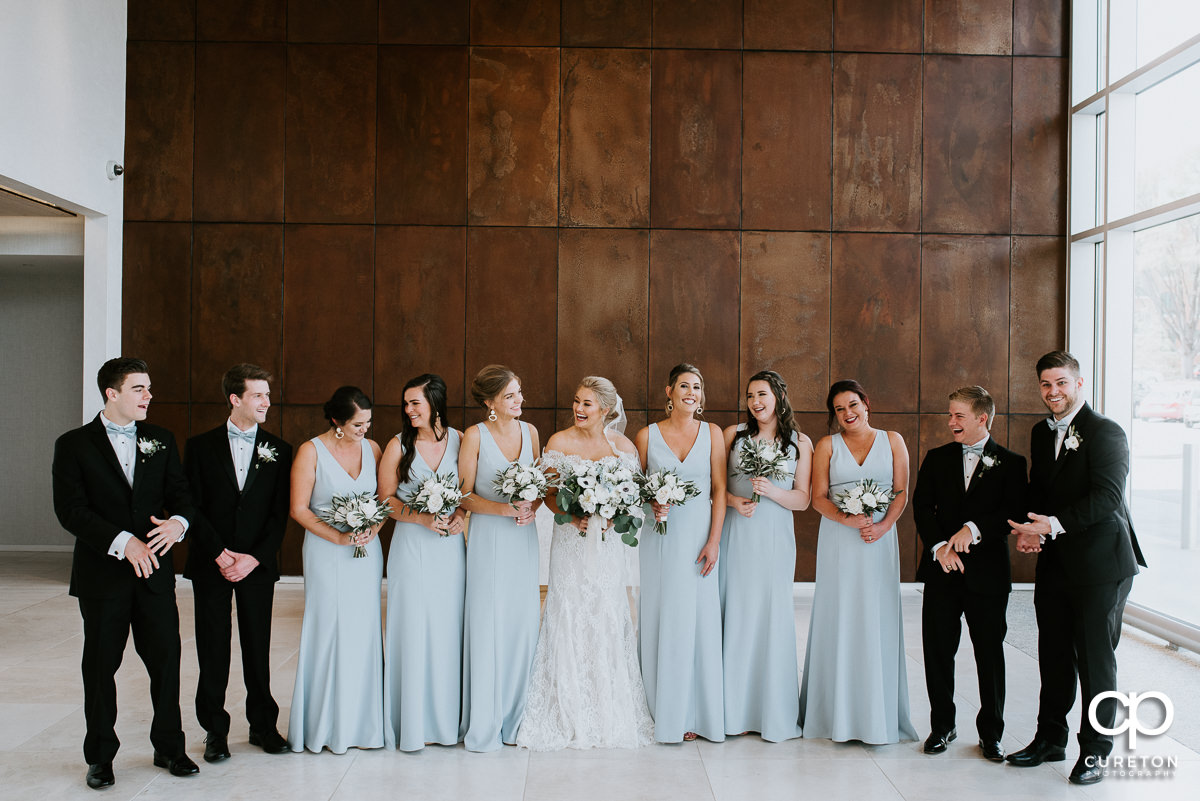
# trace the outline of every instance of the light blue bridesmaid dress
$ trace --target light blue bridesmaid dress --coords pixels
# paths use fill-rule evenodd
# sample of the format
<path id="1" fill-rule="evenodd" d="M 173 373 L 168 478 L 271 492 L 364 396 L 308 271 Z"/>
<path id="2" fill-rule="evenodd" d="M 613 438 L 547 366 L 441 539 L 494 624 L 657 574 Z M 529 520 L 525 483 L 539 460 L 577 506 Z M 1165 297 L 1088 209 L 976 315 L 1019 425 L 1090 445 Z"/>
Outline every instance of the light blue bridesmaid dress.
<path id="1" fill-rule="evenodd" d="M 387 562 L 388 590 L 385 648 L 384 702 L 386 719 L 386 745 L 406 751 L 420 750 L 428 742 L 451 746 L 458 742 L 461 705 L 464 601 L 466 568 L 466 552 L 463 536 L 444 536 L 416 523 L 396 522 Z M 449 428 L 446 449 L 439 465 L 430 467 L 417 449 L 410 467 L 408 480 L 397 487 L 397 497 L 408 498 L 431 474 L 458 476 L 459 432 Z"/>
<path id="2" fill-rule="evenodd" d="M 468 751 L 495 751 L 505 744 L 514 744 L 523 715 L 538 634 L 540 605 L 539 566 L 539 545 L 536 525 L 518 526 L 512 517 L 472 513 L 467 536 L 466 596 L 464 630 L 461 734 Z M 485 500 L 507 503 L 493 488 L 493 478 L 509 464 L 484 424 L 479 423 L 480 445 L 474 492 Z M 528 425 L 520 421 L 522 439 L 518 462 L 532 465 L 534 457 Z"/>
<path id="3" fill-rule="evenodd" d="M 682 479 L 695 482 L 702 494 L 681 505 L 670 507 L 665 536 L 655 532 L 649 510 L 639 545 L 641 591 L 639 605 L 639 648 L 643 679 L 649 707 L 655 722 L 655 741 L 667 743 L 681 742 L 686 732 L 694 732 L 711 741 L 724 741 L 725 732 L 722 695 L 721 613 L 717 570 L 704 577 L 697 559 L 708 538 L 711 522 L 711 426 L 702 422 L 697 438 L 682 463 L 663 440 L 657 424 L 650 425 L 647 455 L 647 473 L 663 468 L 674 469 Z"/>
<path id="4" fill-rule="evenodd" d="M 351 544 L 334 544 L 306 530 L 303 547 L 305 602 L 294 691 L 291 704 L 288 740 L 293 751 L 328 749 L 342 755 L 349 747 L 376 748 L 384 746 L 382 618 L 381 614 L 382 550 L 377 537 L 366 546 L 367 557 L 355 558 Z M 316 513 L 331 502 L 333 496 L 376 491 L 376 464 L 369 441 L 362 440 L 361 473 L 353 480 L 317 437 L 313 439 L 317 456 L 315 480 L 309 506 Z"/>
<path id="5" fill-rule="evenodd" d="M 793 512 L 763 496 L 752 518 L 746 518 L 733 509 L 727 509 L 722 536 L 719 575 L 724 637 L 723 644 L 724 708 L 726 733 L 759 732 L 764 740 L 777 742 L 801 736 L 799 721 L 799 674 L 797 661 L 793 588 L 796 554 Z M 737 471 L 736 457 L 744 438 L 737 440 L 729 457 L 729 493 L 750 499 L 754 492 L 750 479 Z M 770 481 L 781 489 L 792 489 L 797 450 L 787 449 L 789 476 Z M 809 447 L 793 435 L 792 443 L 797 447 Z"/>
<path id="6" fill-rule="evenodd" d="M 805 737 L 882 744 L 918 739 L 910 719 L 900 596 L 898 541 L 894 526 L 873 544 L 862 541 L 858 530 L 821 517 L 816 562 L 816 583 L 801 690 L 801 722 Z M 829 475 L 830 497 L 869 477 L 882 487 L 891 489 L 893 478 L 892 454 L 887 432 L 880 429 L 862 466 L 857 463 L 839 433 L 833 436 Z"/>

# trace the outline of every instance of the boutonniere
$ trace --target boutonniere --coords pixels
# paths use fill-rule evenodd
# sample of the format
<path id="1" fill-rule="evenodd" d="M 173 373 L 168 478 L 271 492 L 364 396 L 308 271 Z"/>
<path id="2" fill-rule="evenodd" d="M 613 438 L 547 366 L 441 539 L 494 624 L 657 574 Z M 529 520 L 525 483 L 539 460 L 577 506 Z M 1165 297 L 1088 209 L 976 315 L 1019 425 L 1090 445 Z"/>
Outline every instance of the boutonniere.
<path id="1" fill-rule="evenodd" d="M 154 439 L 142 438 L 137 441 L 138 449 L 143 456 L 147 458 L 151 457 L 163 449 L 164 445 L 161 441 Z"/>
<path id="2" fill-rule="evenodd" d="M 991 454 L 983 454 L 980 458 L 980 464 L 977 475 L 981 476 L 990 469 L 1002 463 L 998 456 Z"/>
<path id="3" fill-rule="evenodd" d="M 1073 424 L 1068 429 L 1066 436 L 1063 441 L 1062 448 L 1067 451 L 1073 451 L 1078 450 L 1083 440 Z"/>
<path id="4" fill-rule="evenodd" d="M 275 461 L 278 454 L 274 448 L 265 443 L 259 443 L 256 447 L 256 452 L 258 461 L 270 463 Z"/>

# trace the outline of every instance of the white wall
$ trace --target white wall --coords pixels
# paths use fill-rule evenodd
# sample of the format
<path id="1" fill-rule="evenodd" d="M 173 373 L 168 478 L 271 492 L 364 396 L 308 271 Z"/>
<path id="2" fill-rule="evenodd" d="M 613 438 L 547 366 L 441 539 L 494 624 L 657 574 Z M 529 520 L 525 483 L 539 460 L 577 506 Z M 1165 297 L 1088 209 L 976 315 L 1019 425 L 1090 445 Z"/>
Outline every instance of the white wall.
<path id="1" fill-rule="evenodd" d="M 0 184 L 54 203 L 84 215 L 84 274 L 80 420 L 90 418 L 100 406 L 97 393 L 88 391 L 100 363 L 120 352 L 123 180 L 109 181 L 105 168 L 109 160 L 124 162 L 127 0 L 0 0 Z"/>

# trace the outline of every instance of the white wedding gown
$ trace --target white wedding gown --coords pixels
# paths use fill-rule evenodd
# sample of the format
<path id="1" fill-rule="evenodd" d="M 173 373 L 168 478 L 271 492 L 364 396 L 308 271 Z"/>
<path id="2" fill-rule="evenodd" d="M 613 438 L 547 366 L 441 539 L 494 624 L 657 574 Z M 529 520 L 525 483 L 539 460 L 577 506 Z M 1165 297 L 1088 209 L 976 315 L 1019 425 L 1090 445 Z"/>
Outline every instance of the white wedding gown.
<path id="1" fill-rule="evenodd" d="M 554 525 L 549 567 L 548 591 L 533 666 L 524 717 L 517 735 L 517 744 L 538 752 L 569 748 L 637 748 L 653 742 L 653 725 L 642 681 L 627 589 L 625 545 L 616 532 L 610 530 L 601 542 L 591 541 L 570 524 Z M 580 457 L 547 450 L 543 462 L 551 467 L 563 461 L 581 461 Z M 633 456 L 620 454 L 635 469 L 639 469 Z"/>

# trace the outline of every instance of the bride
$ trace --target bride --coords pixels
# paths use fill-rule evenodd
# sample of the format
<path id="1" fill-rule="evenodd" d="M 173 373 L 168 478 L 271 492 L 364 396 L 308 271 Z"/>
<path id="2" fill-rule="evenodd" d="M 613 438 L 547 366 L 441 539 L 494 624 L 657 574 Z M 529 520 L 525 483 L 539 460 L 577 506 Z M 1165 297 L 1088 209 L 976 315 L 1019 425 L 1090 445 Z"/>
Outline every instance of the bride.
<path id="1" fill-rule="evenodd" d="M 652 743 L 653 728 L 638 663 L 636 641 L 626 589 L 625 548 L 618 534 L 610 530 L 601 542 L 587 542 L 588 518 L 573 518 L 570 523 L 555 524 L 550 558 L 548 591 L 531 677 L 524 718 L 517 736 L 517 744 L 539 752 L 569 748 L 634 748 Z M 610 380 L 599 377 L 582 378 L 573 400 L 574 426 L 554 434 L 547 443 L 544 462 L 548 467 L 585 460 L 596 461 L 616 454 L 637 471 L 639 466 L 636 447 L 620 432 L 625 423 L 621 402 Z M 555 513 L 560 513 L 554 489 L 545 501 Z"/>

